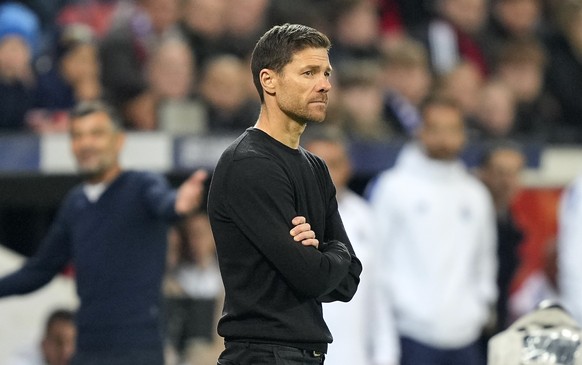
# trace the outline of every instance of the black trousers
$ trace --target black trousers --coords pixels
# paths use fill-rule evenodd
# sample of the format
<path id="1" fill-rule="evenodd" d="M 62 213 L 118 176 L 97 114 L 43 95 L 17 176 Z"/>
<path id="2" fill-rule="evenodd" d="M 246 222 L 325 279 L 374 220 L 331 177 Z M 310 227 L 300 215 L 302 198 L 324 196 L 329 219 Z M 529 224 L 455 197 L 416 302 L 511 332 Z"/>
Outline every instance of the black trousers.
<path id="1" fill-rule="evenodd" d="M 324 363 L 325 354 L 315 352 L 281 345 L 226 341 L 225 344 L 225 349 L 219 357 L 217 365 L 311 365 Z"/>

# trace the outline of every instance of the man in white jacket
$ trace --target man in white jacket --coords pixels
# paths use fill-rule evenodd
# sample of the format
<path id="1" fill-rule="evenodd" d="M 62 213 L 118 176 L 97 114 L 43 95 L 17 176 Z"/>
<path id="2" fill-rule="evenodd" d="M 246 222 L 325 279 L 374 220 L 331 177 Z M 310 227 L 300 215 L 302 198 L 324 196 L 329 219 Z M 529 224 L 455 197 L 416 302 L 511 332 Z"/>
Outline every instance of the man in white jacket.
<path id="1" fill-rule="evenodd" d="M 379 308 L 384 309 L 389 305 L 375 288 L 378 284 L 376 279 L 377 267 L 374 253 L 377 230 L 373 213 L 368 202 L 349 188 L 348 184 L 352 174 L 352 168 L 346 144 L 342 134 L 338 129 L 327 127 L 319 127 L 307 132 L 304 145 L 306 149 L 322 158 L 326 163 L 335 186 L 339 210 L 347 234 L 362 263 L 367 269 L 361 273 L 358 292 L 349 303 L 325 303 L 323 308 L 324 318 L 333 336 L 333 341 L 326 355 L 326 363 L 337 365 L 398 365 L 398 346 L 391 313 L 380 312 Z"/>
<path id="2" fill-rule="evenodd" d="M 582 323 L 582 267 L 580 260 L 582 253 L 582 174 L 563 191 L 560 204 L 559 215 L 558 244 L 558 278 L 561 298 L 566 309 L 571 313 L 573 318 L 580 324 Z"/>
<path id="3" fill-rule="evenodd" d="M 401 365 L 479 365 L 484 363 L 484 352 L 477 342 L 496 298 L 496 239 L 495 214 L 490 195 L 481 182 L 467 172 L 459 157 L 465 142 L 464 124 L 461 111 L 455 103 L 443 97 L 431 97 L 424 103 L 421 110 L 423 122 L 418 131 L 416 141 L 404 147 L 398 158 L 394 168 L 381 174 L 368 190 L 380 231 L 376 253 L 380 257 L 383 288 L 393 311 L 401 345 Z"/>

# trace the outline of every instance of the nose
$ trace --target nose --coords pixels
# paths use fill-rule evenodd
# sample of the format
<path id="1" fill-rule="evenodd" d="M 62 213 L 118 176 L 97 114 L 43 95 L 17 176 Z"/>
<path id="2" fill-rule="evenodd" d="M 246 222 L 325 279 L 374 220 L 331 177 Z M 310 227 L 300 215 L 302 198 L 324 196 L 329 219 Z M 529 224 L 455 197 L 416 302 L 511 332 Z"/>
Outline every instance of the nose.
<path id="1" fill-rule="evenodd" d="M 329 80 L 329 77 L 325 76 L 323 76 L 318 86 L 318 91 L 321 92 L 326 93 L 330 90 L 332 86 Z"/>

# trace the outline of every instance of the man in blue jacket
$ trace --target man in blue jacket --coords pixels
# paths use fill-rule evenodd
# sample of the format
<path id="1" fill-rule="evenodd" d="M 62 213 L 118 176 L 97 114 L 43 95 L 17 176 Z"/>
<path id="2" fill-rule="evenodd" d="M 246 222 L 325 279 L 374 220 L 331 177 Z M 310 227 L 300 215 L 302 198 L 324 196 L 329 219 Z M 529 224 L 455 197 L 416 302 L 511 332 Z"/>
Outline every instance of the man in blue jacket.
<path id="1" fill-rule="evenodd" d="M 127 364 L 160 365 L 164 364 L 160 319 L 161 282 L 165 264 L 167 227 L 169 223 L 198 209 L 203 199 L 205 171 L 197 171 L 176 190 L 172 189 L 164 178 L 156 174 L 133 171 L 123 171 L 119 163 L 119 157 L 124 141 L 124 135 L 108 107 L 98 101 L 79 105 L 71 114 L 70 131 L 72 150 L 84 180 L 67 195 L 49 231 L 36 254 L 18 271 L 0 279 L 0 297 L 31 292 L 46 284 L 72 261 L 76 274 L 77 291 L 80 298 L 80 306 L 76 320 L 78 335 L 73 364 Z"/>

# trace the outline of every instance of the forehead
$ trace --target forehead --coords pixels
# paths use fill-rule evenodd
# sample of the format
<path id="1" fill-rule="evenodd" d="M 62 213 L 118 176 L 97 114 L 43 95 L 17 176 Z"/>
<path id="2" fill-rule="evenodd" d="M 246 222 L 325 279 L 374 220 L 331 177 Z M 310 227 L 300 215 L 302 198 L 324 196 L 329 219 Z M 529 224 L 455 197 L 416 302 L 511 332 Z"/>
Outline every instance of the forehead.
<path id="1" fill-rule="evenodd" d="M 329 60 L 328 50 L 325 48 L 320 48 L 308 47 L 294 52 L 290 62 L 288 65 L 297 66 L 299 67 L 309 65 L 317 65 L 319 66 L 324 65 L 326 68 L 331 69 L 331 66 Z"/>
<path id="2" fill-rule="evenodd" d="M 443 124 L 441 123 L 454 124 L 463 123 L 463 119 L 462 114 L 460 110 L 452 106 L 441 104 L 433 104 L 427 106 L 424 111 L 424 118 L 426 123 L 434 123 Z"/>

